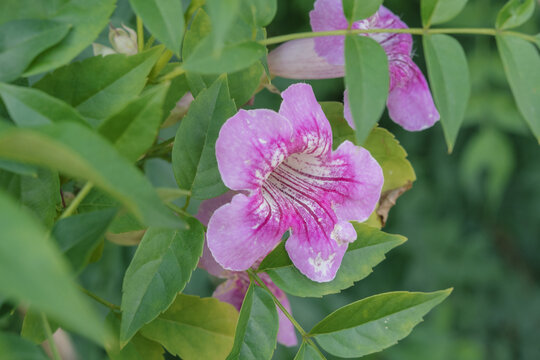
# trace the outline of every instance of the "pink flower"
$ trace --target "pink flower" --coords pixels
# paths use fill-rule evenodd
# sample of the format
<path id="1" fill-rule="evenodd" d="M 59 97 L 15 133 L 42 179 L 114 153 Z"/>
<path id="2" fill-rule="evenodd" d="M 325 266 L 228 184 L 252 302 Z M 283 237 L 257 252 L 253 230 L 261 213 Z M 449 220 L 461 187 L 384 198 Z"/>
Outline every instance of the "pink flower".
<path id="1" fill-rule="evenodd" d="M 216 154 L 220 173 L 226 186 L 233 190 L 248 192 L 235 195 L 230 203 L 216 210 L 209 221 L 207 235 L 208 246 L 217 262 L 226 269 L 240 271 L 250 268 L 257 260 L 266 255 L 280 242 L 283 234 L 290 229 L 290 235 L 285 247 L 294 265 L 307 277 L 318 282 L 331 281 L 335 276 L 349 243 L 356 239 L 356 234 L 349 220 L 364 221 L 369 217 L 378 202 L 383 182 L 382 170 L 367 150 L 346 141 L 340 145 L 336 151 L 332 151 L 332 135 L 330 126 L 309 85 L 305 84 L 294 84 L 282 93 L 283 100 L 279 113 L 264 109 L 247 111 L 241 110 L 222 126 L 216 145 Z"/>
<path id="2" fill-rule="evenodd" d="M 388 55 L 390 78 L 390 88 L 387 104 L 390 118 L 408 131 L 419 131 L 432 126 L 440 117 L 435 105 L 427 82 L 421 71 L 412 60 L 412 36 L 408 34 L 376 33 L 378 34 L 366 34 L 380 43 Z M 270 70 L 275 72 L 278 76 L 309 79 L 330 78 L 344 76 L 344 36 L 328 36 L 285 43 L 270 53 L 268 59 Z M 341 0 L 317 0 L 310 14 L 312 29 L 317 32 L 322 31 L 343 30 L 348 28 L 348 23 L 344 15 Z M 351 28 L 356 29 L 368 29 L 383 28 L 394 29 L 407 28 L 407 25 L 388 9 L 382 6 L 377 13 L 368 19 L 355 22 Z M 345 118 L 354 129 L 354 123 L 350 112 L 347 90 L 344 95 L 345 109 Z"/>
<path id="3" fill-rule="evenodd" d="M 222 268 L 213 258 L 208 248 L 205 243 L 203 254 L 199 262 L 199 267 L 207 270 L 210 274 L 220 278 L 226 279 L 226 281 L 219 285 L 214 292 L 213 296 L 221 301 L 229 303 L 234 306 L 240 311 L 245 296 L 250 283 L 249 275 L 244 271 L 229 271 Z M 230 201 L 235 194 L 234 192 L 228 192 L 222 196 L 202 202 L 198 212 L 196 216 L 203 224 L 207 224 L 210 217 L 216 209 Z M 277 336 L 277 341 L 286 346 L 293 346 L 297 345 L 297 339 L 293 325 L 280 309 L 276 307 L 278 312 L 279 322 L 279 328 Z M 284 307 L 291 313 L 291 309 L 289 301 L 285 293 L 275 285 L 267 274 L 261 273 L 259 276 Z"/>

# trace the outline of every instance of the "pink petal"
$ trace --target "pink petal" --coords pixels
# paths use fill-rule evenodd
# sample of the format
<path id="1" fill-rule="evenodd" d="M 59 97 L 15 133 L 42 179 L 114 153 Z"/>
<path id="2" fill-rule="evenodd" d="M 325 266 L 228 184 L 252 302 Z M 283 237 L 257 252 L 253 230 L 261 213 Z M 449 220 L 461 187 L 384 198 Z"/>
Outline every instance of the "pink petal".
<path id="1" fill-rule="evenodd" d="M 287 156 L 293 133 L 289 120 L 270 110 L 260 109 L 258 110 L 241 110 L 227 121 L 221 128 L 216 145 L 216 154 L 219 170 L 225 185 L 234 190 L 254 190 L 260 187 L 266 176 Z"/>
<path id="2" fill-rule="evenodd" d="M 439 120 L 440 116 L 435 106 L 429 87 L 425 78 L 418 66 L 408 57 L 404 57 L 390 61 L 391 86 L 387 104 L 390 118 L 407 130 L 412 131 L 419 131 L 430 127 Z"/>
<path id="3" fill-rule="evenodd" d="M 316 99 L 311 86 L 307 84 L 299 83 L 291 86 L 281 93 L 283 100 L 279 112 L 279 114 L 289 120 L 292 125 L 293 131 L 293 135 L 296 144 L 294 152 L 302 152 L 318 156 L 327 154 L 332 149 L 332 134 L 330 125 L 325 115 Z"/>
<path id="4" fill-rule="evenodd" d="M 355 145 L 348 141 L 344 141 L 333 154 L 334 159 L 338 159 L 349 165 L 345 176 L 356 181 L 347 183 L 347 198 L 342 202 L 335 205 L 334 210 L 339 218 L 344 220 L 364 222 L 375 209 L 379 200 L 384 180 L 382 169 L 377 162 L 366 149 Z"/>
<path id="5" fill-rule="evenodd" d="M 205 242 L 202 256 L 199 261 L 198 266 L 199 267 L 206 270 L 210 274 L 217 277 L 226 277 L 229 272 L 216 262 L 210 251 L 206 242 Z"/>
<path id="6" fill-rule="evenodd" d="M 295 79 L 316 79 L 339 78 L 344 76 L 344 67 L 339 65 L 333 65 L 328 63 L 326 59 L 318 55 L 315 51 L 315 41 L 312 39 L 300 39 L 289 41 L 283 44 L 270 52 L 268 56 L 268 64 L 271 74 L 284 78 Z"/>
<path id="7" fill-rule="evenodd" d="M 234 272 L 229 279 L 224 282 L 217 287 L 212 296 L 223 302 L 228 303 L 232 305 L 239 311 L 241 310 L 241 307 L 246 294 L 250 283 L 247 273 L 238 272 Z"/>
<path id="8" fill-rule="evenodd" d="M 342 0 L 317 0 L 314 5 L 314 9 L 310 13 L 310 21 L 312 29 L 316 32 L 347 29 L 348 23 L 343 13 Z M 344 36 L 315 37 L 315 49 L 319 56 L 324 57 L 330 64 L 337 65 L 344 65 Z"/>
<path id="9" fill-rule="evenodd" d="M 272 203 L 258 192 L 248 197 L 242 194 L 235 195 L 231 203 L 223 206 L 216 210 L 209 222 L 207 232 L 207 244 L 215 260 L 225 269 L 238 271 L 250 268 L 259 258 L 268 254 L 280 241 L 282 234 L 286 231 L 288 221 L 283 216 L 284 212 L 276 202 Z"/>
<path id="10" fill-rule="evenodd" d="M 412 49 L 413 39 L 411 34 L 376 33 L 367 35 L 379 42 L 386 52 L 388 56 L 398 54 L 410 56 Z M 382 5 L 376 14 L 366 21 L 357 22 L 353 28 L 374 28 L 397 29 L 404 29 L 408 27 L 400 18 Z M 361 26 L 362 23 L 368 26 Z"/>
<path id="11" fill-rule="evenodd" d="M 229 191 L 215 198 L 202 201 L 200 205 L 197 213 L 195 216 L 203 225 L 207 226 L 210 219 L 215 210 L 224 205 L 230 202 L 237 193 L 233 191 Z"/>

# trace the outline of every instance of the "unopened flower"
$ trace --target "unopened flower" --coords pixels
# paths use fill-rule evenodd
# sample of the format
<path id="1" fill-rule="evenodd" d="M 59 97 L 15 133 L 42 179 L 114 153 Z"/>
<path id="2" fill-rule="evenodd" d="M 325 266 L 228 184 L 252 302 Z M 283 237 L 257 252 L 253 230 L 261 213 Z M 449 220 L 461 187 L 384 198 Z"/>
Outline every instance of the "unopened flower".
<path id="1" fill-rule="evenodd" d="M 264 109 L 247 111 L 241 110 L 222 126 L 216 145 L 216 154 L 220 173 L 226 186 L 233 190 L 248 192 L 235 195 L 230 202 L 215 211 L 209 222 L 207 234 L 208 245 L 216 261 L 226 269 L 240 271 L 250 268 L 256 261 L 270 252 L 280 241 L 283 234 L 290 229 L 290 234 L 285 247 L 294 265 L 307 277 L 318 282 L 330 281 L 334 278 L 349 243 L 356 239 L 356 233 L 349 221 L 365 221 L 378 203 L 383 182 L 382 170 L 367 150 L 346 141 L 340 145 L 336 151 L 332 151 L 332 136 L 331 127 L 308 84 L 294 84 L 282 93 L 283 100 L 279 113 Z"/>
<path id="2" fill-rule="evenodd" d="M 112 46 L 112 48 L 99 44 L 95 43 L 94 42 L 93 47 L 94 55 L 100 55 L 105 56 L 111 54 L 117 54 L 134 55 L 138 53 L 137 35 L 134 30 L 122 24 L 122 28 L 116 28 L 110 24 L 109 31 L 109 41 Z"/>
<path id="3" fill-rule="evenodd" d="M 412 36 L 408 34 L 386 33 L 361 34 L 370 37 L 377 41 L 384 49 L 388 57 L 390 77 L 390 88 L 387 103 L 390 118 L 404 128 L 410 131 L 418 131 L 429 127 L 439 120 L 440 116 L 434 104 L 430 89 L 424 76 L 418 67 L 412 60 Z M 308 79 L 333 78 L 344 75 L 344 36 L 328 36 L 316 38 L 312 40 L 301 40 L 283 44 L 269 54 L 268 61 L 270 68 L 277 76 Z M 317 32 L 347 29 L 349 24 L 344 15 L 341 0 L 317 0 L 310 15 L 312 29 Z M 377 13 L 367 19 L 358 21 L 351 25 L 353 29 L 403 29 L 408 27 L 398 17 L 385 7 L 381 6 Z M 354 123 L 350 112 L 347 90 L 344 95 L 345 109 L 345 118 L 354 129 Z"/>
<path id="4" fill-rule="evenodd" d="M 202 256 L 199 262 L 199 267 L 205 269 L 212 275 L 226 280 L 216 288 L 212 296 L 224 302 L 229 303 L 234 306 L 240 311 L 241 307 L 250 284 L 249 274 L 244 271 L 230 271 L 226 270 L 217 263 L 212 256 L 206 244 L 205 245 Z M 278 342 L 286 346 L 295 346 L 297 343 L 297 338 L 295 334 L 294 326 L 281 310 L 277 306 L 279 321 L 279 325 L 277 337 Z M 235 194 L 234 192 L 228 192 L 222 196 L 202 202 L 196 217 L 204 224 L 208 224 L 209 218 L 216 209 L 230 201 Z M 275 285 L 267 274 L 260 273 L 259 276 L 274 295 L 287 310 L 291 314 L 291 309 L 289 301 L 285 293 Z"/>

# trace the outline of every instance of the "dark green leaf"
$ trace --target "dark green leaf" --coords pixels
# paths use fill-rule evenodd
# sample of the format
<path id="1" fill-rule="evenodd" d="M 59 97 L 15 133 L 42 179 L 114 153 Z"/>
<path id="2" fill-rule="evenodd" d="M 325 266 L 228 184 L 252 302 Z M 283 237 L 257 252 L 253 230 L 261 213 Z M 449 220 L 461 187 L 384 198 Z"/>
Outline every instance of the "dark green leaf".
<path id="1" fill-rule="evenodd" d="M 354 131 L 348 124 L 344 117 L 344 107 L 343 103 L 339 102 L 333 102 L 320 102 L 322 109 L 331 125 L 333 138 L 333 149 L 335 150 L 342 143 L 347 140 L 356 143 L 355 135 Z"/>
<path id="2" fill-rule="evenodd" d="M 125 275 L 123 286 L 122 309 L 123 314 L 120 335 L 120 340 L 123 345 L 143 326 L 153 320 L 171 305 L 178 292 L 182 291 L 189 280 L 192 272 L 196 267 L 202 252 L 204 240 L 204 228 L 194 217 L 187 220 L 190 229 L 186 230 L 178 230 L 151 228 L 146 232 Z"/>
<path id="3" fill-rule="evenodd" d="M 234 115 L 236 108 L 234 103 L 230 98 L 226 81 L 226 77 L 220 77 L 210 88 L 202 91 L 192 103 L 188 113 L 182 121 L 176 135 L 172 155 L 173 168 L 176 180 L 180 188 L 191 192 L 195 198 L 204 199 L 215 197 L 223 193 L 227 190 L 222 181 L 217 165 L 215 150 L 215 144 L 221 127 L 228 118 Z"/>
<path id="4" fill-rule="evenodd" d="M 107 354 L 111 360 L 163 360 L 164 349 L 161 345 L 146 338 L 138 334 L 133 337 L 131 341 L 122 348 L 118 339 L 118 335 L 120 331 L 120 320 L 116 314 L 110 312 L 106 318 L 106 322 L 110 327 L 115 335 L 109 341 L 105 343 L 105 347 Z"/>
<path id="5" fill-rule="evenodd" d="M 242 0 L 242 5 L 241 10 L 246 13 L 250 13 L 248 15 L 255 26 L 265 26 L 269 25 L 275 16 L 277 11 L 277 0 Z"/>
<path id="6" fill-rule="evenodd" d="M 534 13 L 536 2 L 535 0 L 509 0 L 505 6 L 501 9 L 497 17 L 496 24 L 497 29 L 508 29 L 517 27 L 523 24 L 532 17 Z"/>
<path id="7" fill-rule="evenodd" d="M 0 332 L 0 360 L 50 360 L 44 353 L 42 349 L 30 341 L 20 337 L 12 333 Z"/>
<path id="8" fill-rule="evenodd" d="M 238 14 L 238 9 L 240 4 L 240 0 L 206 0 L 206 7 L 210 17 L 212 26 L 214 45 L 215 50 L 219 49 L 223 44 L 227 37 L 230 28 Z"/>
<path id="9" fill-rule="evenodd" d="M 345 81 L 348 92 L 348 96 L 350 108 L 356 129 L 356 136 L 358 144 L 362 145 L 377 122 L 385 109 L 389 86 L 388 60 L 385 52 L 381 46 L 374 40 L 368 37 L 362 36 L 351 35 L 346 37 L 345 42 Z"/>
<path id="10" fill-rule="evenodd" d="M 98 247 L 107 228 L 113 220 L 116 213 L 116 209 L 105 209 L 107 210 L 96 211 L 72 216 L 59 220 L 55 225 L 52 231 L 52 235 L 56 239 L 60 249 L 65 255 L 75 273 L 79 273 L 88 263 L 93 253 Z"/>
<path id="11" fill-rule="evenodd" d="M 68 35 L 58 44 L 42 53 L 37 57 L 26 71 L 24 75 L 29 76 L 48 71 L 65 64 L 69 62 L 89 45 L 99 34 L 109 21 L 109 17 L 112 13 L 115 7 L 116 0 L 71 0 L 69 1 L 62 1 L 63 5 L 58 7 L 58 11 L 54 13 L 53 20 L 72 26 Z M 43 13 L 37 13 L 31 17 L 42 17 Z M 53 3 L 60 3 L 62 0 L 53 0 Z M 34 7 L 33 0 L 29 6 Z M 52 3 L 48 1 L 48 7 Z M 99 77 L 103 77 L 102 72 Z M 14 6 L 20 6 L 20 3 Z"/>
<path id="12" fill-rule="evenodd" d="M 313 282 L 295 268 L 287 254 L 283 242 L 263 260 L 259 269 L 269 274 L 271 278 L 279 288 L 292 295 L 306 297 L 319 297 L 329 294 L 337 293 L 352 286 L 356 282 L 366 277 L 372 272 L 372 268 L 385 259 L 385 253 L 407 241 L 404 237 L 385 233 L 377 229 L 364 224 L 353 223 L 358 236 L 356 241 L 350 244 L 334 280 L 324 283 Z"/>
<path id="13" fill-rule="evenodd" d="M 470 95 L 471 86 L 467 59 L 463 50 L 459 42 L 450 36 L 441 34 L 424 36 L 423 41 L 425 54 L 429 77 L 436 105 L 440 113 L 443 128 L 449 152 L 452 152 L 457 136 L 460 127 L 463 121 Z"/>
<path id="14" fill-rule="evenodd" d="M 38 130 L 0 126 L 0 158 L 5 158 L 53 168 L 69 175 L 89 180 L 106 191 L 118 200 L 128 209 L 148 225 L 177 227 L 182 225 L 181 220 L 170 213 L 160 200 L 147 179 L 121 156 L 116 151 L 109 143 L 93 132 L 86 128 L 74 123 L 63 123 L 43 126 Z M 32 144 L 31 148 L 26 144 Z"/>
<path id="15" fill-rule="evenodd" d="M 524 40 L 511 36 L 497 36 L 497 44 L 507 77 L 519 110 L 529 125 L 535 137 L 540 141 L 540 55 L 534 45 Z"/>
<path id="16" fill-rule="evenodd" d="M 127 105 L 124 109 L 108 118 L 101 123 L 98 130 L 103 136 L 113 143 L 117 150 L 130 161 L 135 162 L 153 144 L 158 132 L 162 117 L 162 109 L 164 100 L 167 93 L 169 84 L 162 84 L 162 85 L 154 87 Z"/>
<path id="17" fill-rule="evenodd" d="M 271 359 L 276 345 L 278 326 L 278 316 L 276 307 L 271 296 L 263 289 L 251 283 L 244 299 L 237 324 L 233 349 L 227 358 L 228 360 L 249 359 Z"/>
<path id="18" fill-rule="evenodd" d="M 179 294 L 173 304 L 161 315 L 155 320 L 141 329 L 142 335 L 161 344 L 171 353 L 179 356 L 185 360 L 214 359 L 224 359 L 232 349 L 236 324 L 238 319 L 238 313 L 232 305 L 221 302 L 213 298 L 201 298 L 193 296 Z"/>
<path id="19" fill-rule="evenodd" d="M 104 337 L 104 328 L 81 293 L 77 289 L 68 270 L 67 265 L 45 229 L 37 223 L 31 215 L 21 209 L 19 205 L 2 192 L 0 192 L 0 207 L 2 214 L 0 218 L 0 227 L 2 231 L 2 241 L 0 241 L 0 292 L 9 298 L 30 303 L 35 310 L 44 312 L 49 316 L 70 328 L 96 341 L 101 341 Z"/>
<path id="20" fill-rule="evenodd" d="M 336 356 L 345 357 L 359 357 L 382 350 L 393 345 L 408 335 L 412 330 L 432 308 L 439 304 L 451 293 L 452 289 L 428 293 L 393 292 L 377 295 L 352 303 L 334 312 L 321 321 L 310 331 L 309 335 L 314 337 L 323 349 Z"/>
<path id="21" fill-rule="evenodd" d="M 35 57 L 48 48 L 62 40 L 67 34 L 71 26 L 69 24 L 43 19 L 26 19 L 22 20 L 14 20 L 0 25 L 0 81 L 10 82 L 18 78 L 24 71 Z"/>
<path id="22" fill-rule="evenodd" d="M 537 46 L 540 48 L 540 34 L 537 34 L 535 37 Z"/>
<path id="23" fill-rule="evenodd" d="M 0 2 L 0 24 L 9 21 L 14 20 L 36 18 L 50 18 L 57 12 L 59 7 L 68 2 L 70 0 L 4 0 Z"/>
<path id="24" fill-rule="evenodd" d="M 294 359 L 295 360 L 320 360 L 324 359 L 314 347 L 310 344 L 306 342 L 303 342 Z"/>
<path id="25" fill-rule="evenodd" d="M 73 108 L 64 102 L 39 90 L 31 88 L 15 86 L 6 84 L 0 84 L 0 94 L 13 121 L 19 126 L 24 127 L 28 127 L 49 124 L 57 122 L 76 122 L 81 124 L 88 125 L 85 119 Z"/>
<path id="26" fill-rule="evenodd" d="M 175 108 L 179 100 L 189 91 L 189 87 L 186 75 L 186 73 L 171 80 L 169 88 L 167 94 L 163 103 L 162 112 L 162 123 L 167 119 L 168 119 L 172 112 Z M 169 63 L 164 69 L 163 73 L 170 71 L 174 67 L 179 64 Z M 163 127 L 166 127 L 166 124 L 162 124 Z"/>
<path id="27" fill-rule="evenodd" d="M 165 46 L 179 56 L 180 48 L 184 32 L 184 18 L 181 0 L 155 0 L 151 1 L 145 0 L 130 0 L 131 5 L 136 14 L 142 18 L 144 24 L 155 38 L 162 42 Z"/>
<path id="28" fill-rule="evenodd" d="M 45 329 L 46 323 L 45 325 L 43 314 L 30 308 L 27 311 L 23 321 L 21 332 L 21 336 L 35 343 L 36 344 L 40 344 L 47 339 L 47 333 Z M 48 322 L 52 333 L 54 333 L 59 325 L 49 319 L 48 318 Z"/>
<path id="29" fill-rule="evenodd" d="M 61 68 L 47 75 L 33 86 L 43 91 L 66 102 L 77 109 L 82 115 L 91 119 L 103 119 L 120 110 L 138 95 L 145 86 L 148 75 L 161 53 L 160 47 L 132 56 L 117 54 L 104 57 L 98 56 L 89 58 L 81 62 L 76 62 Z"/>
<path id="30" fill-rule="evenodd" d="M 349 22 L 351 24 L 359 20 L 365 19 L 376 13 L 379 8 L 382 4 L 384 0 L 342 0 L 342 3 L 345 16 Z"/>
<path id="31" fill-rule="evenodd" d="M 422 22 L 424 26 L 428 27 L 432 25 L 440 24 L 451 20 L 461 12 L 467 3 L 468 0 L 421 0 L 421 8 Z"/>

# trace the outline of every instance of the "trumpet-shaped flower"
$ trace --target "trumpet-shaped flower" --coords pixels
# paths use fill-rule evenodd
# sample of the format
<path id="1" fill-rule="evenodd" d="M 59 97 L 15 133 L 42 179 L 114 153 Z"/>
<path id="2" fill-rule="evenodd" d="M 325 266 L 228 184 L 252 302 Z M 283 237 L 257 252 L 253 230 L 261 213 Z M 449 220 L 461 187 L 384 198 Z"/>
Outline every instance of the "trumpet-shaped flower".
<path id="1" fill-rule="evenodd" d="M 330 281 L 334 278 L 349 243 L 356 239 L 356 234 L 349 220 L 365 221 L 374 209 L 379 199 L 383 181 L 382 170 L 367 150 L 346 141 L 332 152 L 332 134 L 330 125 L 316 99 L 310 86 L 306 84 L 294 84 L 282 93 L 283 101 L 278 113 L 268 110 L 241 110 L 222 126 L 216 145 L 216 154 L 220 173 L 225 184 L 232 190 L 247 192 L 235 195 L 230 203 L 217 209 L 209 221 L 207 234 L 208 246 L 217 262 L 226 269 L 239 271 L 248 269 L 259 259 L 269 253 L 280 241 L 283 234 L 290 229 L 290 234 L 285 247 L 294 265 L 307 277 L 318 282 Z"/>
<path id="2" fill-rule="evenodd" d="M 240 311 L 241 307 L 250 284 L 249 274 L 244 271 L 232 271 L 226 270 L 217 263 L 212 256 L 206 244 L 198 266 L 204 269 L 212 275 L 226 280 L 216 288 L 212 296 L 224 302 L 229 303 L 234 306 Z M 219 197 L 202 202 L 196 217 L 204 224 L 208 224 L 209 218 L 216 209 L 230 201 L 235 194 L 234 192 L 229 192 Z M 276 307 L 278 312 L 279 324 L 277 339 L 280 343 L 286 346 L 295 346 L 297 343 L 294 327 L 290 321 L 280 309 Z M 274 295 L 287 310 L 291 314 L 291 309 L 289 301 L 285 293 L 275 285 L 267 274 L 261 273 L 259 276 Z"/>
<path id="3" fill-rule="evenodd" d="M 384 49 L 388 57 L 390 78 L 390 84 L 387 105 L 390 118 L 404 128 L 410 131 L 418 131 L 429 127 L 439 120 L 439 114 L 434 104 L 430 90 L 426 80 L 418 66 L 412 60 L 412 38 L 411 34 L 387 33 L 369 33 L 362 36 L 369 36 L 378 42 Z M 308 79 L 331 78 L 344 76 L 344 36 L 328 36 L 313 39 L 297 40 L 282 45 L 269 54 L 268 61 L 270 69 L 276 76 Z M 344 15 L 341 0 L 317 0 L 310 15 L 312 29 L 317 32 L 321 31 L 344 30 L 348 28 L 348 22 Z M 388 9 L 381 5 L 377 13 L 367 19 L 358 21 L 352 25 L 352 29 L 404 29 L 408 26 Z M 348 104 L 350 100 L 346 91 L 344 95 L 345 109 L 345 118 L 354 129 L 354 124 Z"/>

